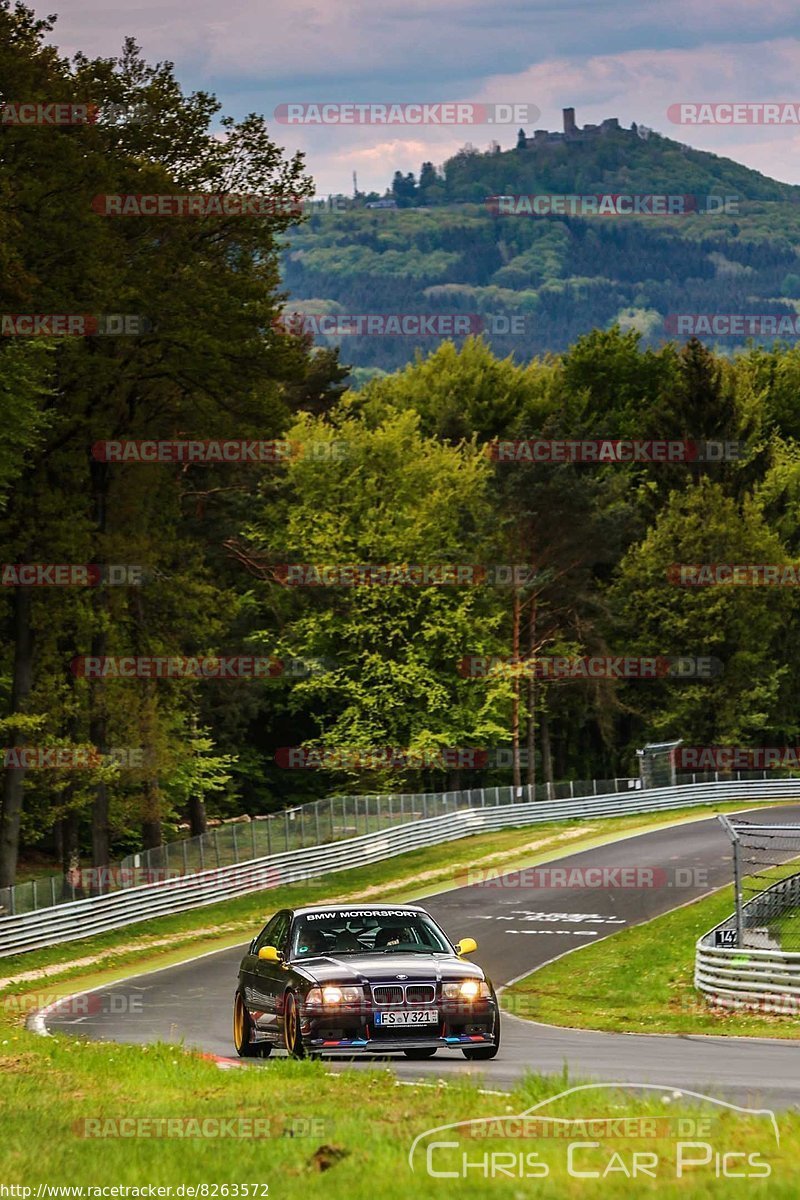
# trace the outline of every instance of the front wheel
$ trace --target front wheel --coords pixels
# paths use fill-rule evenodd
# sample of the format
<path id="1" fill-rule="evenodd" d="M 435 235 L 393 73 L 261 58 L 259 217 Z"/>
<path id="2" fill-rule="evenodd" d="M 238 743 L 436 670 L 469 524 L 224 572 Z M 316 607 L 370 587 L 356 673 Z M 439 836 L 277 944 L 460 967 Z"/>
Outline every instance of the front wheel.
<path id="1" fill-rule="evenodd" d="M 495 1034 L 495 1040 L 494 1044 L 486 1046 L 477 1046 L 463 1049 L 462 1052 L 465 1058 L 472 1061 L 485 1061 L 493 1059 L 497 1056 L 500 1046 L 500 1030 L 499 1017 L 496 1017 Z"/>
<path id="2" fill-rule="evenodd" d="M 259 1056 L 261 1048 L 252 1044 L 251 1038 L 253 1027 L 252 1020 L 241 992 L 237 991 L 234 1003 L 233 1032 L 234 1046 L 239 1057 L 252 1058 Z"/>
<path id="3" fill-rule="evenodd" d="M 297 1059 L 302 1059 L 306 1057 L 306 1050 L 302 1040 L 297 1002 L 295 997 L 291 992 L 286 995 L 284 1007 L 284 1042 L 286 1050 L 290 1057 Z"/>
<path id="4" fill-rule="evenodd" d="M 422 1060 L 431 1058 L 437 1053 L 437 1048 L 413 1048 L 402 1051 L 406 1057 L 412 1060 Z"/>

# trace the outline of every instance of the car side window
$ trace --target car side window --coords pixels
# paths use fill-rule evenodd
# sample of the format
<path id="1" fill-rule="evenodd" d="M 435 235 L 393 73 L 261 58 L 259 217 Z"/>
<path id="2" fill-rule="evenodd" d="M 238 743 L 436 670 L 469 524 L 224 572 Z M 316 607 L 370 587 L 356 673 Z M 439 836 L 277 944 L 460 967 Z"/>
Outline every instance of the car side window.
<path id="1" fill-rule="evenodd" d="M 287 912 L 281 912 L 276 919 L 275 925 L 270 934 L 274 940 L 264 944 L 273 944 L 281 953 L 285 954 L 287 950 L 287 945 L 290 922 L 290 914 Z"/>
<path id="2" fill-rule="evenodd" d="M 285 914 L 279 913 L 272 918 L 258 936 L 255 943 L 253 952 L 257 954 L 262 947 L 269 945 L 277 945 L 273 939 L 275 932 L 278 928 L 281 917 Z"/>
<path id="3" fill-rule="evenodd" d="M 262 947 L 272 945 L 285 954 L 290 918 L 290 913 L 284 910 L 280 912 L 269 922 L 256 941 L 253 952 L 257 955 Z"/>

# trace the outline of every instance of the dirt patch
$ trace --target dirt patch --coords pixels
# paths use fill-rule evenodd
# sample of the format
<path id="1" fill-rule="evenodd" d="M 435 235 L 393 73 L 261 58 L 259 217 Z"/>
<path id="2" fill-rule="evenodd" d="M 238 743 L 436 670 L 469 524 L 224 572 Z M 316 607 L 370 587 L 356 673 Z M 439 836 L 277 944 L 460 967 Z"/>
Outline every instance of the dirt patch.
<path id="1" fill-rule="evenodd" d="M 464 862 L 454 862 L 446 868 L 436 868 L 394 881 L 390 885 L 392 891 L 399 890 L 422 883 L 439 881 L 475 869 L 488 867 L 525 857 L 539 849 L 555 847 L 560 844 L 585 836 L 590 829 L 586 825 L 577 828 L 566 830 L 559 834 L 524 843 L 516 847 L 504 851 L 500 851 Z M 386 893 L 388 889 L 387 885 L 378 885 L 356 892 L 322 901 L 319 903 L 336 903 L 370 899 Z M 469 881 L 465 877 L 464 886 Z"/>

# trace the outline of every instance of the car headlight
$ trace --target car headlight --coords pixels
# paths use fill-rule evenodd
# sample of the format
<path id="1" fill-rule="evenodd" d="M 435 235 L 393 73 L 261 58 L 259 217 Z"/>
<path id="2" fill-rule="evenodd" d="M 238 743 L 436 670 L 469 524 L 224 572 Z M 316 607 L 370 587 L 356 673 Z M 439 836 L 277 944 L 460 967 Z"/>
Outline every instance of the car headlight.
<path id="1" fill-rule="evenodd" d="M 362 989 L 356 986 L 336 985 L 326 985 L 322 987 L 312 987 L 306 995 L 306 1004 L 311 1006 L 318 1005 L 334 1006 L 344 1004 L 352 1004 L 359 1003 L 363 998 Z"/>
<path id="2" fill-rule="evenodd" d="M 448 999 L 474 1000 L 490 998 L 490 991 L 488 985 L 483 981 L 475 979 L 466 979 L 460 981 L 443 983 L 442 988 L 443 998 Z"/>

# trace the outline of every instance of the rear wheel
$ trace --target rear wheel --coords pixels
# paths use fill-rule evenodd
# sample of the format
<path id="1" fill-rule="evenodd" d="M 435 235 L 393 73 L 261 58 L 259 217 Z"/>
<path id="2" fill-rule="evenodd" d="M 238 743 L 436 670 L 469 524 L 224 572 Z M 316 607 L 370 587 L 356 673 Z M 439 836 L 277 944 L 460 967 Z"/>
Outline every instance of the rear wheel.
<path id="1" fill-rule="evenodd" d="M 284 1044 L 289 1056 L 298 1059 L 306 1058 L 306 1049 L 303 1043 L 300 1028 L 300 1022 L 296 998 L 290 991 L 286 996 L 284 1007 Z"/>
<path id="2" fill-rule="evenodd" d="M 413 1060 L 422 1060 L 431 1058 L 437 1053 L 437 1048 L 412 1048 L 402 1051 L 406 1057 Z"/>
<path id="3" fill-rule="evenodd" d="M 233 1030 L 234 1046 L 239 1057 L 248 1058 L 258 1057 L 262 1048 L 252 1044 L 251 1039 L 253 1028 L 253 1023 L 241 992 L 237 991 L 234 1003 Z"/>

